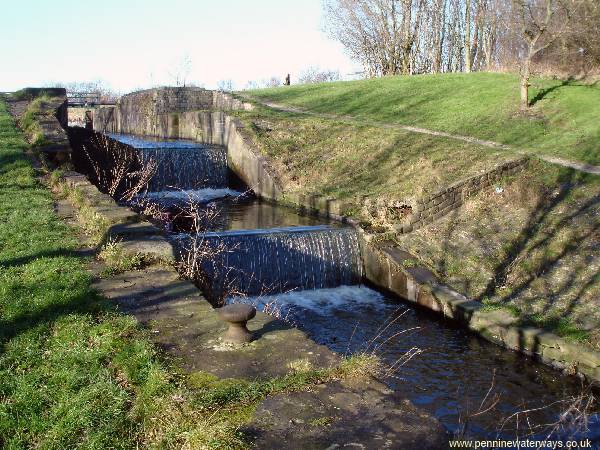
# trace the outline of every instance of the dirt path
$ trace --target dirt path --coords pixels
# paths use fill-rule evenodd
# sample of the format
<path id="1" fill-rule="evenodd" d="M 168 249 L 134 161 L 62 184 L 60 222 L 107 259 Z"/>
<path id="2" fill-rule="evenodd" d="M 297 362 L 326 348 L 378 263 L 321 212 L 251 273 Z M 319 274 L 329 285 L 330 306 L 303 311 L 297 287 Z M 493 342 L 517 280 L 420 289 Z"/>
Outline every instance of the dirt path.
<path id="1" fill-rule="evenodd" d="M 368 120 L 358 119 L 352 116 L 322 113 L 318 113 L 269 101 L 262 101 L 251 99 L 263 105 L 275 110 L 295 113 L 330 119 L 340 120 L 358 124 L 367 125 L 389 129 L 395 129 L 434 136 L 443 137 L 498 149 L 513 150 L 521 154 L 528 155 L 532 155 L 532 152 L 525 151 L 497 142 L 466 136 L 459 135 L 412 126 Z M 598 166 L 551 156 L 536 153 L 535 156 L 547 162 L 591 174 L 600 175 L 600 166 Z"/>

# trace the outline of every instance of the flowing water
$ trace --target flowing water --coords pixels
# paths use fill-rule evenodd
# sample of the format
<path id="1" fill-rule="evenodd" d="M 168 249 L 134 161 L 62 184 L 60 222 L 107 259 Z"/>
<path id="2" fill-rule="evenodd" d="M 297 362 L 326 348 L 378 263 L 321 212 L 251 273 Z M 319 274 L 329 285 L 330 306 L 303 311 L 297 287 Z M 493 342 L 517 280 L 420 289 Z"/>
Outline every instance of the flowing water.
<path id="1" fill-rule="evenodd" d="M 372 352 L 380 356 L 388 366 L 395 366 L 386 379 L 388 385 L 437 417 L 451 433 L 459 430 L 466 414 L 475 412 L 493 383 L 491 396 L 499 395 L 498 405 L 487 413 L 471 418 L 467 433 L 475 437 L 492 439 L 498 436 L 508 439 L 516 437 L 516 420 L 502 421 L 516 411 L 549 406 L 527 415 L 531 425 L 554 423 L 567 405 L 555 402 L 580 392 L 580 383 L 517 353 L 508 351 L 483 340 L 432 313 L 399 301 L 365 286 L 344 286 L 333 289 L 308 290 L 251 298 L 230 298 L 229 302 L 246 302 L 278 310 L 281 315 L 306 332 L 314 340 L 339 353 Z M 596 416 L 586 437 L 600 438 L 600 423 Z M 521 414 L 518 434 L 522 436 L 527 429 L 526 416 Z M 538 438 L 545 435 L 538 430 Z"/>
<path id="2" fill-rule="evenodd" d="M 145 157 L 151 155 L 159 160 L 163 171 L 146 197 L 171 209 L 175 233 L 171 236 L 183 252 L 193 244 L 213 254 L 211 260 L 199 260 L 205 292 L 215 297 L 241 292 L 252 297 L 237 298 L 230 295 L 228 301 L 243 301 L 261 305 L 274 305 L 298 327 L 304 330 L 316 341 L 339 353 L 374 352 L 395 369 L 388 372 L 387 383 L 394 389 L 437 417 L 451 433 L 457 431 L 467 414 L 476 412 L 491 386 L 491 396 L 498 395 L 498 403 L 491 411 L 471 417 L 467 434 L 477 438 L 514 437 L 517 425 L 514 419 L 504 424 L 502 419 L 527 408 L 544 408 L 529 414 L 529 425 L 555 422 L 565 405 L 557 402 L 580 391 L 579 383 L 523 356 L 488 343 L 434 314 L 361 285 L 362 270 L 356 233 L 351 229 L 342 227 L 243 195 L 244 187 L 229 184 L 224 156 L 211 148 L 187 141 L 156 141 L 120 135 L 118 139 L 139 149 Z M 191 231 L 189 219 L 182 219 L 177 207 L 195 197 L 194 203 L 202 205 L 194 222 L 201 225 Z M 600 439 L 599 419 L 594 415 L 588 432 L 578 435 Z M 520 415 L 518 427 L 522 435 L 527 426 L 526 416 Z"/>
<path id="3" fill-rule="evenodd" d="M 362 270 L 357 234 L 353 229 L 327 226 L 307 226 L 203 233 L 197 235 L 179 234 L 176 238 L 182 248 L 190 248 L 190 240 L 194 239 L 194 245 L 202 247 L 205 251 L 199 252 L 200 266 L 207 280 L 203 285 L 204 293 L 212 298 L 218 297 L 221 292 L 232 291 L 246 295 L 253 295 L 269 293 L 280 293 L 292 290 L 315 289 L 357 284 L 362 280 Z M 207 253 L 211 254 L 209 258 L 204 257 Z"/>
<path id="4" fill-rule="evenodd" d="M 226 149 L 221 146 L 211 146 L 199 144 L 193 141 L 179 140 L 165 141 L 148 138 L 144 138 L 118 134 L 109 134 L 110 137 L 134 148 L 143 163 L 154 161 L 158 164 L 157 172 L 150 182 L 148 188 L 149 192 L 158 192 L 166 190 L 197 190 L 203 188 L 227 188 L 229 179 L 229 170 L 227 164 Z"/>

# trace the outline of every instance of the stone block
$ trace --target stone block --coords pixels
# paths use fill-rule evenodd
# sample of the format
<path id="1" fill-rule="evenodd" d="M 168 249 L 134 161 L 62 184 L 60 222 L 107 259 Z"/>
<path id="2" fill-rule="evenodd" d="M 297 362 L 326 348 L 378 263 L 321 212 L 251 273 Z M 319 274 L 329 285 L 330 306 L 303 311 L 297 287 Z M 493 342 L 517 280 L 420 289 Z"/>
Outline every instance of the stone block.
<path id="1" fill-rule="evenodd" d="M 409 233 L 413 231 L 413 224 L 411 223 L 406 223 L 402 225 L 402 232 L 405 233 Z"/>
<path id="2" fill-rule="evenodd" d="M 121 241 L 122 248 L 126 253 L 131 255 L 140 254 L 158 260 L 173 263 L 176 261 L 176 254 L 172 245 L 163 236 L 136 236 L 129 239 L 125 239 Z"/>
<path id="3" fill-rule="evenodd" d="M 112 225 L 107 232 L 107 238 L 117 239 L 137 237 L 142 236 L 157 235 L 161 235 L 161 230 L 157 227 L 148 222 L 142 221 L 143 222 L 131 223 L 121 223 Z"/>

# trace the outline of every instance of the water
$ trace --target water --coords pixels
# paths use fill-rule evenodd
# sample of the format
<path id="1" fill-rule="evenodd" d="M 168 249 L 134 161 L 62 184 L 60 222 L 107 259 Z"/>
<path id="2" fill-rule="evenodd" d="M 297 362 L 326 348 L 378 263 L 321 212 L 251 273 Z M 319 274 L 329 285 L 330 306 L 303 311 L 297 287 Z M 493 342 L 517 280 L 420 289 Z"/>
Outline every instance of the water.
<path id="1" fill-rule="evenodd" d="M 147 190 L 151 192 L 158 192 L 168 190 L 195 190 L 203 188 L 227 188 L 229 179 L 226 150 L 224 147 L 203 145 L 193 141 L 177 140 L 166 141 L 119 134 L 108 134 L 112 138 L 131 146 L 136 150 L 143 164 L 154 160 L 158 165 L 157 172 L 148 184 Z"/>
<path id="2" fill-rule="evenodd" d="M 192 197 L 195 202 L 205 204 L 190 213 L 189 202 L 187 198 L 181 198 L 185 194 L 169 197 L 151 196 L 167 209 L 172 219 L 171 229 L 176 232 L 217 231 L 259 229 L 267 229 L 284 227 L 321 225 L 329 223 L 332 227 L 340 225 L 317 217 L 299 213 L 291 208 L 283 208 L 272 203 L 258 199 L 252 195 L 241 195 L 235 191 L 223 192 L 219 190 L 206 189 L 196 192 L 200 193 Z M 232 194 L 226 196 L 222 194 Z"/>
<path id="3" fill-rule="evenodd" d="M 158 203 L 166 207 L 179 206 L 184 206 L 190 203 L 208 203 L 218 199 L 229 198 L 237 198 L 241 196 L 241 192 L 228 188 L 204 188 L 202 189 L 168 189 L 157 191 L 151 191 L 142 193 L 134 198 L 135 201 L 139 201 L 146 200 Z"/>
<path id="4" fill-rule="evenodd" d="M 201 233 L 196 235 L 180 234 L 175 237 L 184 253 L 193 246 L 197 249 L 199 268 L 203 279 L 202 286 L 205 295 L 212 299 L 219 298 L 225 293 L 235 292 L 246 295 L 254 295 L 287 291 L 297 289 L 315 289 L 360 283 L 362 276 L 362 265 L 356 230 L 346 228 L 337 228 L 324 225 L 320 226 L 293 227 Z"/>
<path id="5" fill-rule="evenodd" d="M 144 148 L 162 148 L 179 149 L 183 148 L 192 149 L 197 149 L 206 147 L 206 145 L 192 140 L 158 138 L 150 136 L 140 136 L 115 133 L 106 133 L 109 137 L 125 144 L 139 149 Z"/>
<path id="6" fill-rule="evenodd" d="M 468 430 L 471 436 L 492 439 L 499 435 L 505 438 L 515 438 L 515 420 L 507 422 L 503 430 L 499 430 L 501 421 L 516 411 L 544 406 L 578 393 L 580 384 L 534 361 L 486 342 L 432 314 L 400 302 L 365 286 L 343 286 L 333 289 L 308 290 L 246 299 L 232 298 L 228 301 L 244 301 L 278 310 L 281 315 L 306 332 L 313 340 L 343 354 L 367 351 L 380 355 L 389 367 L 397 363 L 397 369 L 385 380 L 391 387 L 437 417 L 451 433 L 458 430 L 463 416 L 469 411 L 475 412 L 494 380 L 493 394 L 500 394 L 500 402 L 488 413 L 472 418 Z M 565 408 L 563 404 L 556 405 L 529 415 L 530 423 L 545 424 L 554 422 Z M 579 436 L 595 436 L 600 446 L 600 424 L 596 417 L 591 430 Z M 423 352 L 405 361 L 416 347 Z M 521 436 L 527 427 L 521 416 Z"/>

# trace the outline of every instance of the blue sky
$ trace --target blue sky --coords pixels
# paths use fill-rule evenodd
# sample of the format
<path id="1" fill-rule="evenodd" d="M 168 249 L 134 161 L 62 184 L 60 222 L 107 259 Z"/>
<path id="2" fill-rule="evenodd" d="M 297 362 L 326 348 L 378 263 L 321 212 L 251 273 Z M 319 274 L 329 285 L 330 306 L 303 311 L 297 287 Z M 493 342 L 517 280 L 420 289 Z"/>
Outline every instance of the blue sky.
<path id="1" fill-rule="evenodd" d="M 232 79 L 236 88 L 243 88 L 248 80 L 259 80 L 276 76 L 283 78 L 289 71 L 293 80 L 308 65 L 337 70 L 343 75 L 360 69 L 344 53 L 342 47 L 323 32 L 321 0 L 119 0 L 20 0 L 1 0 L 2 24 L 0 28 L 0 91 L 11 91 L 27 86 L 46 85 L 52 82 L 90 81 L 100 79 L 121 92 L 154 85 L 175 84 L 175 72 L 181 72 L 181 62 L 187 54 L 192 66 L 187 80 L 213 88 L 221 79 Z"/>

